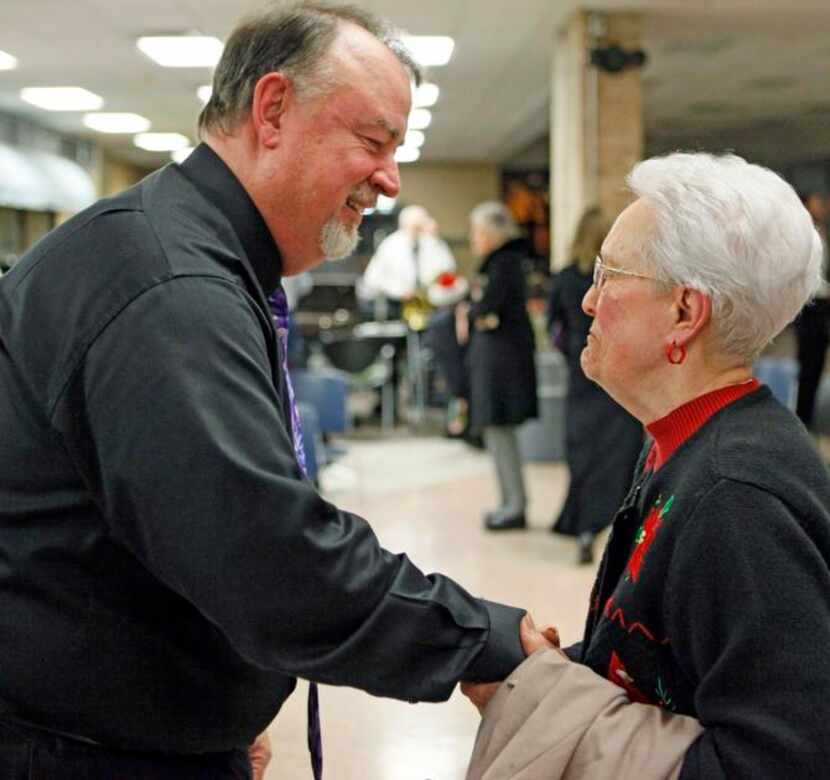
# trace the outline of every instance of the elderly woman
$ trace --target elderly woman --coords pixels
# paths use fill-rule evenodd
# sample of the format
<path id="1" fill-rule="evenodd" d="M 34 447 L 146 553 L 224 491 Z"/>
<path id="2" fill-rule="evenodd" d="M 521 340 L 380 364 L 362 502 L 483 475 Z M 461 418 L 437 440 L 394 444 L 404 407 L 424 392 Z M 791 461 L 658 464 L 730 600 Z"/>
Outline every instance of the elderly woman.
<path id="1" fill-rule="evenodd" d="M 592 321 L 580 304 L 591 286 L 594 262 L 611 225 L 597 207 L 586 211 L 579 221 L 571 250 L 572 262 L 555 277 L 548 306 L 548 328 L 567 361 L 568 371 L 565 430 L 566 457 L 570 476 L 567 496 L 551 530 L 557 533 L 577 537 L 579 564 L 593 563 L 594 540 L 598 532 L 608 526 L 626 493 L 643 441 L 642 426 L 598 385 L 586 377 L 579 361 Z"/>
<path id="2" fill-rule="evenodd" d="M 522 261 L 525 255 L 517 226 L 507 208 L 499 202 L 485 202 L 475 208 L 470 215 L 470 235 L 473 254 L 482 260 L 474 286 L 472 306 L 457 307 L 457 330 L 459 342 L 470 341 L 468 356 L 470 379 L 470 425 L 473 430 L 483 432 L 485 442 L 494 459 L 501 496 L 501 506 L 485 515 L 484 524 L 488 530 L 520 529 L 526 526 L 525 510 L 527 501 L 517 437 L 517 425 L 537 415 L 537 404 L 533 333 L 526 309 L 526 290 Z"/>
<path id="3" fill-rule="evenodd" d="M 773 173 L 734 156 L 675 154 L 637 164 L 627 182 L 638 199 L 619 216 L 603 245 L 583 307 L 594 320 L 581 359 L 584 371 L 644 425 L 650 435 L 630 490 L 614 520 L 613 531 L 592 593 L 583 641 L 561 653 L 544 651 L 527 660 L 487 706 L 469 777 L 574 778 L 809 778 L 828 777 L 830 754 L 830 478 L 803 425 L 752 377 L 752 359 L 790 322 L 819 286 L 822 245 L 810 218 L 790 186 Z M 493 689 L 475 685 L 466 691 L 482 708 Z"/>

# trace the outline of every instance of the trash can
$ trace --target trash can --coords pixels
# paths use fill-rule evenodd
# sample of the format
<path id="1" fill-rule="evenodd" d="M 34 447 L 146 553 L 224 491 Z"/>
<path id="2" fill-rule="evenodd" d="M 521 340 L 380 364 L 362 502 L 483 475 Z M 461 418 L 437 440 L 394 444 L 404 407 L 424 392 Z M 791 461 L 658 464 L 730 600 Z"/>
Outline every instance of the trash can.
<path id="1" fill-rule="evenodd" d="M 539 417 L 524 423 L 519 429 L 518 435 L 520 453 L 525 461 L 563 461 L 565 457 L 565 403 L 567 391 L 568 371 L 564 356 L 558 351 L 536 352 L 537 390 Z"/>

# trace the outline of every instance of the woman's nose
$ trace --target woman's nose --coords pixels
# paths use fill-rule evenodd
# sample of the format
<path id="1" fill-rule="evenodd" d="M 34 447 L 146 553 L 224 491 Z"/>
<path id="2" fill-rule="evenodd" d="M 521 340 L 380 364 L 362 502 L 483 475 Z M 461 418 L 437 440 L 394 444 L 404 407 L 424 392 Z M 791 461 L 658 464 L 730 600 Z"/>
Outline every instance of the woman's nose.
<path id="1" fill-rule="evenodd" d="M 592 284 L 592 285 L 586 293 L 582 301 L 582 308 L 585 313 L 592 317 L 595 317 L 595 305 L 599 294 L 596 286 Z"/>

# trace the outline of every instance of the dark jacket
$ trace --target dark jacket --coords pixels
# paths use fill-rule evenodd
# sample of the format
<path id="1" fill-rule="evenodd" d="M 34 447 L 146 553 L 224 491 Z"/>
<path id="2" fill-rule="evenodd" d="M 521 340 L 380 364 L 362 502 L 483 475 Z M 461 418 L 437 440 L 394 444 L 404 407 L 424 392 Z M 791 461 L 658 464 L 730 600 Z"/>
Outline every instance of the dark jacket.
<path id="1" fill-rule="evenodd" d="M 382 549 L 367 522 L 326 502 L 302 476 L 293 451 L 287 393 L 265 294 L 279 283 L 280 255 L 264 222 L 239 182 L 208 147 L 202 146 L 181 166 L 169 166 L 117 197 L 100 202 L 48 235 L 0 283 L 0 710 L 41 727 L 75 734 L 115 747 L 188 753 L 246 746 L 270 722 L 301 676 L 319 682 L 359 687 L 373 694 L 413 700 L 446 700 L 459 678 L 502 679 L 523 657 L 517 634 L 520 611 L 478 600 L 442 575 L 425 576 L 405 557 Z"/>
<path id="2" fill-rule="evenodd" d="M 477 283 L 480 293 L 474 297 L 470 312 L 470 344 L 468 355 L 470 374 L 470 399 L 472 428 L 479 430 L 488 425 L 517 425 L 537 415 L 537 407 L 534 336 L 526 308 L 526 288 L 523 267 L 523 241 L 518 239 L 508 242 L 485 258 L 478 272 Z"/>
<path id="3" fill-rule="evenodd" d="M 582 300 L 592 284 L 591 275 L 581 273 L 575 263 L 563 269 L 554 279 L 548 310 L 548 327 L 555 335 L 569 367 L 565 422 L 566 434 L 566 455 L 570 476 L 568 495 L 554 525 L 555 531 L 568 535 L 578 535 L 585 532 L 596 533 L 610 524 L 628 489 L 643 441 L 643 426 L 617 403 L 598 385 L 585 376 L 579 360 L 593 319 L 582 310 Z"/>
<path id="4" fill-rule="evenodd" d="M 673 453 L 656 473 L 641 475 L 617 516 L 592 595 L 583 645 L 568 649 L 570 655 L 627 690 L 630 699 L 696 718 L 706 730 L 685 755 L 681 780 L 825 778 L 830 760 L 830 720 L 827 716 L 830 681 L 830 478 L 803 426 L 762 387 L 719 411 Z"/>

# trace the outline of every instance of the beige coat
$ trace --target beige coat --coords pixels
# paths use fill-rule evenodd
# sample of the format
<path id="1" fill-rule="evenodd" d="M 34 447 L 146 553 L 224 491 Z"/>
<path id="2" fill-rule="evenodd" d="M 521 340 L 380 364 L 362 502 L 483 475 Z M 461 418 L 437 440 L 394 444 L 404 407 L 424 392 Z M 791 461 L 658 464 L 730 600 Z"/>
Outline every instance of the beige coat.
<path id="1" fill-rule="evenodd" d="M 630 702 L 624 690 L 599 676 L 585 666 L 572 662 L 558 650 L 543 650 L 532 655 L 511 674 L 487 706 L 477 737 L 466 780 L 673 780 L 679 776 L 685 752 L 703 730 L 696 719 L 666 712 L 655 706 Z"/>

